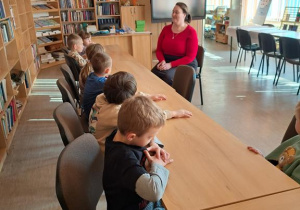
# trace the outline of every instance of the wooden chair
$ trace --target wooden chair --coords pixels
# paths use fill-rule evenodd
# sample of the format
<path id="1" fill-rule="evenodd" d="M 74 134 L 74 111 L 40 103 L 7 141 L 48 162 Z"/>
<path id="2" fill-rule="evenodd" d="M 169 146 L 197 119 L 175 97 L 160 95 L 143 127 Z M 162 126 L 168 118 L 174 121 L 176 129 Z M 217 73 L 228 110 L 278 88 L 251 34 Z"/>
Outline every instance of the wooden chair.
<path id="1" fill-rule="evenodd" d="M 80 107 L 81 101 L 80 102 L 79 90 L 78 85 L 77 87 L 76 82 L 72 72 L 68 66 L 69 65 L 63 64 L 62 64 L 60 68 L 60 69 L 63 74 L 73 93 L 72 93 L 74 96 L 76 100 L 78 107 Z"/>
<path id="2" fill-rule="evenodd" d="M 186 65 L 181 65 L 177 67 L 176 70 L 174 77 L 172 86 L 176 91 L 178 93 L 190 102 L 191 102 L 193 94 L 194 87 L 196 78 L 195 73 L 195 71 L 193 67 Z"/>
<path id="3" fill-rule="evenodd" d="M 74 58 L 65 53 L 64 56 L 65 54 L 65 60 L 67 64 L 71 70 L 75 79 L 75 81 L 79 81 L 79 76 L 81 69 L 80 67 Z"/>
<path id="4" fill-rule="evenodd" d="M 102 180 L 104 164 L 104 155 L 101 153 L 100 146 L 95 138 L 92 134 L 83 134 L 65 147 L 58 158 L 56 174 L 56 194 L 62 209 L 79 210 L 95 210 L 98 202 L 103 191 L 103 187 Z"/>
<path id="5" fill-rule="evenodd" d="M 82 125 L 78 116 L 71 104 L 67 102 L 66 102 L 62 104 L 61 104 L 55 109 L 53 113 L 53 117 L 59 129 L 60 134 L 63 142 L 65 146 L 67 145 L 75 139 L 85 133 L 84 132 Z"/>
<path id="6" fill-rule="evenodd" d="M 203 98 L 202 87 L 201 74 L 203 65 L 204 57 L 205 50 L 204 49 L 202 46 L 198 45 L 198 51 L 196 57 L 198 64 L 199 70 L 197 74 L 196 72 L 196 78 L 199 79 L 200 96 L 201 101 L 201 105 L 203 105 Z"/>

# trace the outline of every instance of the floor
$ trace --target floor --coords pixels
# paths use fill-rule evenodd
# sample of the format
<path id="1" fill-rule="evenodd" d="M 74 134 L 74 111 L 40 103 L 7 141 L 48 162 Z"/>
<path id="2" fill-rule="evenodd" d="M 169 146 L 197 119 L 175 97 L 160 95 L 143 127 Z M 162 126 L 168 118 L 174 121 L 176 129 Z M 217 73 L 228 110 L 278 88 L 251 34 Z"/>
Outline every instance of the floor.
<path id="1" fill-rule="evenodd" d="M 197 82 L 194 92 L 192 103 L 214 120 L 246 144 L 258 148 L 266 155 L 279 144 L 293 114 L 294 108 L 300 97 L 296 95 L 298 84 L 292 81 L 292 67 L 288 65 L 286 72 L 280 80 L 277 87 L 273 86 L 274 68 L 273 59 L 270 60 L 270 65 L 269 75 L 256 77 L 257 70 L 261 55 L 258 55 L 254 68 L 248 76 L 248 69 L 250 62 L 250 54 L 247 54 L 246 62 L 242 61 L 235 70 L 234 68 L 237 52 L 233 51 L 233 62 L 229 64 L 229 46 L 215 42 L 214 40 L 206 39 L 204 45 L 206 51 L 202 76 L 203 86 L 204 106 L 200 105 L 199 87 Z M 60 138 L 57 127 L 52 117 L 52 113 L 55 107 L 61 103 L 61 97 L 55 83 L 57 78 L 62 76 L 58 68 L 42 70 L 33 89 L 15 136 L 0 176 L 0 209 L 26 209 L 30 210 L 41 209 L 60 209 L 55 193 L 55 174 L 57 158 L 64 147 Z M 105 201 L 100 201 L 97 209 L 105 209 Z"/>

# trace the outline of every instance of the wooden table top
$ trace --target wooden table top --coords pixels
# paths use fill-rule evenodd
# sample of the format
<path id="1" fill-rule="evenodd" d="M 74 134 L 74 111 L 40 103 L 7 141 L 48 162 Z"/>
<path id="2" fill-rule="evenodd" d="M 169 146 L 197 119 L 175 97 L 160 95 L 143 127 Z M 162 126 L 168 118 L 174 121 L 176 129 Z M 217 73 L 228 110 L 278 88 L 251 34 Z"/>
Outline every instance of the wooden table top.
<path id="1" fill-rule="evenodd" d="M 257 209 L 272 210 L 286 210 L 284 209 L 293 210 L 299 210 L 300 206 L 300 189 L 294 189 L 296 190 L 292 190 L 280 193 L 267 196 L 238 203 L 213 209 L 214 210 L 253 210 Z"/>
<path id="2" fill-rule="evenodd" d="M 157 93 L 161 93 L 167 95 L 167 100 L 157 103 L 164 109 L 175 110 L 183 108 L 193 112 L 193 117 L 186 119 L 174 119 L 168 120 L 165 126 L 158 135 L 158 138 L 165 144 L 165 148 L 171 155 L 174 159 L 173 163 L 167 166 L 170 172 L 169 181 L 163 199 L 164 203 L 168 209 L 203 209 L 221 206 L 228 204 L 297 188 L 299 188 L 298 184 L 275 167 L 263 158 L 248 151 L 246 146 L 234 136 L 211 119 L 200 110 L 176 93 L 174 89 L 155 76 L 151 71 L 135 61 L 131 56 L 118 50 L 118 46 L 106 46 L 107 53 L 113 58 L 113 72 L 120 71 L 127 71 L 133 74 L 137 81 L 139 91 L 152 94 Z"/>

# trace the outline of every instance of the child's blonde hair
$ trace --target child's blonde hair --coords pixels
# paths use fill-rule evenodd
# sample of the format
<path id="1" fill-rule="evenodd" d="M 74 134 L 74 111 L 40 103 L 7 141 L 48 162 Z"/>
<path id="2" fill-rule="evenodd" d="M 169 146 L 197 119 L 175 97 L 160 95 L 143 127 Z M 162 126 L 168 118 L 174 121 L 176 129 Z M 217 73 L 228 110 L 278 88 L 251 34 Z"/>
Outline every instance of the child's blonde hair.
<path id="1" fill-rule="evenodd" d="M 94 56 L 92 55 L 98 54 L 96 53 L 101 53 L 105 52 L 105 51 L 104 47 L 100 44 L 90 44 L 86 49 L 86 53 L 88 60 L 89 60 Z M 90 61 L 89 61 L 88 62 L 82 70 L 81 69 L 80 75 L 82 83 L 85 84 L 87 78 L 92 71 L 93 71 Z"/>
<path id="2" fill-rule="evenodd" d="M 112 66 L 112 60 L 110 56 L 108 54 L 104 53 L 96 53 L 91 59 L 90 61 L 92 65 L 94 72 L 98 74 L 103 74 L 104 70 Z"/>
<path id="3" fill-rule="evenodd" d="M 162 127 L 165 123 L 164 117 L 163 110 L 156 105 L 152 100 L 145 96 L 135 96 L 125 100 L 121 107 L 119 111 L 118 117 L 118 121 L 117 125 L 119 130 L 122 135 L 126 135 L 126 133 L 131 132 L 135 133 L 138 137 L 144 134 L 151 128 L 157 128 Z"/>
<path id="4" fill-rule="evenodd" d="M 79 43 L 80 39 L 81 41 L 82 39 L 79 35 L 75 34 L 70 34 L 67 39 L 67 45 L 70 50 L 73 50 L 74 49 L 74 45 Z"/>

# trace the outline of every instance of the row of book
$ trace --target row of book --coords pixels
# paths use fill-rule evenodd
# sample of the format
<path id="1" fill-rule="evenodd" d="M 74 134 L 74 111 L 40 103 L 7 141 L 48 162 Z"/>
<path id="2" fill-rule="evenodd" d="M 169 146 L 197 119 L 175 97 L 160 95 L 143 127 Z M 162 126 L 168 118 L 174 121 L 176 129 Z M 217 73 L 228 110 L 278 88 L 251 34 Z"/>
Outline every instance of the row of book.
<path id="1" fill-rule="evenodd" d="M 94 20 L 94 12 L 92 11 L 69 11 L 67 12 L 61 12 L 61 20 L 65 22 L 66 21 L 81 21 Z"/>
<path id="2" fill-rule="evenodd" d="M 48 4 L 34 4 L 36 5 L 32 5 L 32 9 L 33 11 L 38 10 L 45 10 L 54 9 L 58 9 L 53 6 Z"/>
<path id="3" fill-rule="evenodd" d="M 6 80 L 5 78 L 1 80 L 0 83 L 0 112 L 2 111 L 4 107 L 7 100 L 7 93 L 6 84 Z"/>
<path id="4" fill-rule="evenodd" d="M 16 101 L 14 98 L 10 103 L 8 107 L 5 111 L 2 117 L 1 118 L 1 122 L 2 126 L 1 127 L 3 131 L 5 137 L 6 139 L 8 135 L 11 131 L 13 127 L 16 120 L 17 115 L 17 111 L 16 107 L 18 106 L 18 107 L 22 106 L 22 104 L 19 100 L 17 106 Z"/>
<path id="5" fill-rule="evenodd" d="M 6 19 L 2 21 L 1 20 L 0 25 L 2 36 L 4 43 L 6 43 L 10 41 L 14 38 L 14 35 L 10 19 Z"/>
<path id="6" fill-rule="evenodd" d="M 59 0 L 60 8 L 87 8 L 94 7 L 93 0 Z"/>
<path id="7" fill-rule="evenodd" d="M 4 7 L 3 2 L 4 1 L 0 0 L 0 19 L 5 18 L 6 14 L 5 16 L 5 11 Z"/>
<path id="8" fill-rule="evenodd" d="M 120 14 L 118 10 L 118 8 L 117 10 L 115 4 L 109 3 L 103 3 L 102 5 L 98 5 L 96 8 L 97 15 L 118 15 Z"/>
<path id="9" fill-rule="evenodd" d="M 60 24 L 54 20 L 52 19 L 41 19 L 37 20 L 34 20 L 35 26 L 35 28 L 45 27 L 56 26 L 60 26 Z"/>
<path id="10" fill-rule="evenodd" d="M 77 33 L 82 30 L 84 30 L 87 26 L 87 24 L 83 24 L 82 23 L 78 24 L 67 24 L 63 25 L 63 30 L 64 34 L 68 34 Z M 67 43 L 66 41 L 65 43 Z"/>
<path id="11" fill-rule="evenodd" d="M 59 30 L 38 30 L 40 31 L 36 31 L 36 37 L 39 37 L 52 35 L 61 34 L 61 31 Z"/>
<path id="12" fill-rule="evenodd" d="M 98 19 L 98 25 L 107 24 L 119 24 L 120 23 L 120 19 L 118 18 L 102 18 Z"/>

